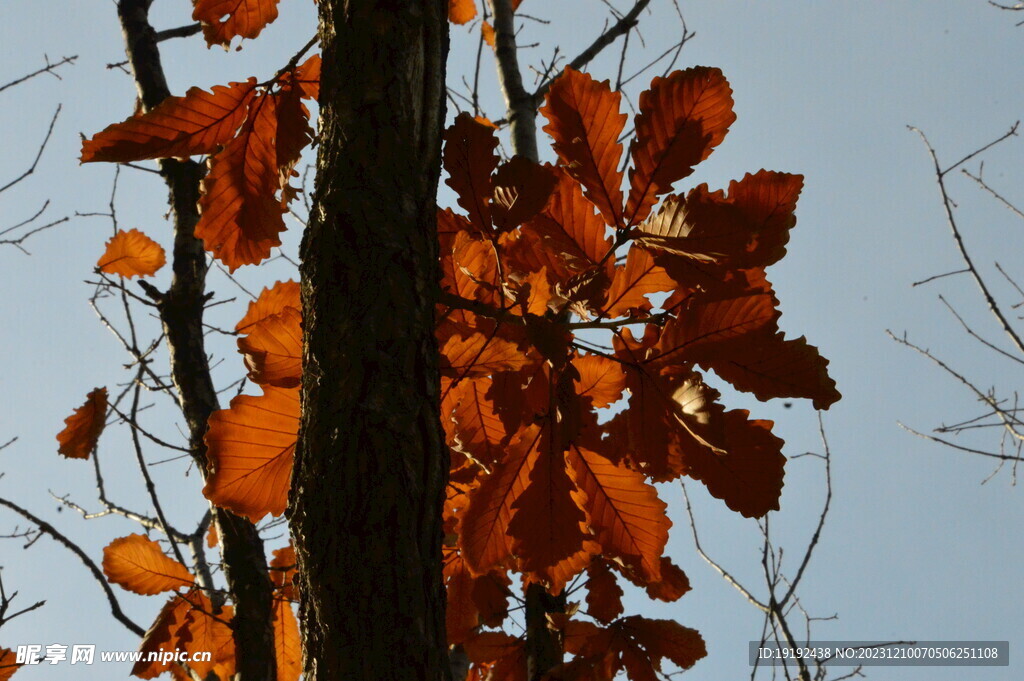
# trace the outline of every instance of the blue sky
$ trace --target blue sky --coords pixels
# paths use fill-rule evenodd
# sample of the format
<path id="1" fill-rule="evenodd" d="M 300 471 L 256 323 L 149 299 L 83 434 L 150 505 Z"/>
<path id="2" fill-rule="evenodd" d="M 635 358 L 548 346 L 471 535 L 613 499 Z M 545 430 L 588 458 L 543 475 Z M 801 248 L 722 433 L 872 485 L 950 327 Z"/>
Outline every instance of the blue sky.
<path id="1" fill-rule="evenodd" d="M 928 347 L 985 388 L 995 384 L 1011 393 L 1022 373 L 969 339 L 936 297 L 941 293 L 986 337 L 1005 346 L 973 283 L 960 275 L 912 289 L 911 282 L 962 267 L 946 226 L 927 151 L 907 125 L 923 128 L 947 163 L 1003 134 L 1024 113 L 1024 93 L 1018 73 L 1024 49 L 1024 28 L 1014 28 L 1016 16 L 980 1 L 923 3 L 701 0 L 682 4 L 687 24 L 697 35 L 682 51 L 678 64 L 720 66 L 733 87 L 737 120 L 724 142 L 688 182 L 718 186 L 762 168 L 806 175 L 787 257 L 768 272 L 782 302 L 782 329 L 820 347 L 845 398 L 823 416 L 833 455 L 834 509 L 802 590 L 803 604 L 813 615 L 839 619 L 814 624 L 815 639 L 1010 640 L 1012 659 L 1023 639 L 1020 531 L 1022 499 L 1006 470 L 984 485 L 991 463 L 941 448 L 900 430 L 897 420 L 922 430 L 980 413 L 972 395 L 925 360 L 886 338 L 886 328 Z M 91 388 L 126 380 L 118 345 L 89 309 L 87 280 L 111 230 L 109 219 L 78 218 L 27 243 L 31 256 L 0 247 L 3 319 L 0 370 L 0 442 L 17 435 L 20 440 L 0 453 L 0 494 L 36 511 L 99 557 L 104 544 L 137 528 L 117 518 L 83 521 L 71 512 L 58 513 L 48 490 L 95 508 L 91 468 L 82 462 L 59 460 L 53 437 Z M 0 11 L 0 83 L 35 69 L 48 56 L 80 55 L 75 65 L 0 94 L 0 128 L 7 132 L 0 159 L 0 185 L 29 164 L 58 101 L 64 109 L 36 175 L 0 197 L 0 229 L 30 216 L 48 198 L 52 217 L 107 210 L 113 167 L 77 164 L 79 139 L 131 114 L 135 94 L 129 77 L 106 65 L 124 58 L 113 4 L 51 0 L 5 4 Z M 0 543 L 4 581 L 24 605 L 47 598 L 47 606 L 2 628 L 0 644 L 96 643 L 100 649 L 133 649 L 138 641 L 110 618 L 100 589 L 65 551 L 45 538 L 25 553 L 12 539 Z M 747 677 L 746 642 L 759 637 L 759 614 L 695 555 L 678 486 L 662 488 L 673 519 L 670 554 L 686 571 L 695 589 L 677 604 L 654 606 L 643 597 L 630 600 L 632 611 L 675 619 L 704 633 L 711 654 L 691 674 L 698 679 Z M 172 91 L 271 74 L 314 33 L 315 9 L 309 1 L 281 0 L 281 19 L 239 53 L 206 49 L 198 38 L 164 43 L 164 56 Z M 1016 302 L 1008 285 L 996 279 L 992 263 L 998 260 L 1013 274 L 1020 223 L 968 180 L 951 177 L 965 239 L 1002 300 Z M 524 22 L 521 42 L 540 44 L 520 56 L 525 66 L 548 59 L 554 46 L 573 56 L 600 31 L 608 12 L 600 0 L 526 0 L 522 9 L 551 23 Z M 762 593 L 758 528 L 690 484 L 704 548 L 758 593 Z M 813 527 L 824 493 L 820 464 L 806 457 L 789 464 L 781 511 L 772 522 L 791 570 Z M 169 246 L 165 191 L 156 175 L 125 170 L 115 205 L 123 228 L 137 227 Z M 815 413 L 808 404 L 760 403 L 748 396 L 725 394 L 726 403 L 774 421 L 790 455 L 821 450 Z M 114 430 L 101 443 L 100 457 L 115 495 L 125 506 L 147 507 L 125 434 Z M 179 461 L 156 468 L 166 512 L 185 526 L 200 513 L 198 474 Z M 626 63 L 635 69 L 678 39 L 680 27 L 669 2 L 656 0 L 641 24 L 644 39 Z M 1018 679 L 1021 671 L 1010 668 L 872 668 L 871 679 Z M 985 154 L 986 178 L 1020 203 L 1021 140 L 1012 140 Z M 477 41 L 467 28 L 454 28 L 450 67 L 455 80 L 471 69 Z M 232 339 L 214 341 L 221 386 L 242 375 Z M 189 2 L 157 0 L 153 19 L 160 29 L 188 23 Z M 222 307 L 218 320 L 227 327 L 243 313 L 246 295 L 220 276 L 211 288 L 238 301 Z M 129 671 L 97 665 L 60 667 L 61 679 L 106 679 Z M 252 290 L 294 273 L 280 261 L 272 269 L 242 271 L 240 280 Z M 160 600 L 126 595 L 123 605 L 144 627 L 155 616 Z M 172 411 L 164 405 L 152 411 L 151 428 L 169 438 L 178 437 Z M 488 114 L 501 117 L 492 64 L 486 59 L 483 73 Z M 610 51 L 588 68 L 598 78 L 614 78 L 619 53 Z M 25 680 L 55 678 L 51 669 L 19 671 Z M 298 228 L 293 225 L 283 247 L 296 255 Z M 14 527 L 16 518 L 2 511 L 0 533 Z"/>

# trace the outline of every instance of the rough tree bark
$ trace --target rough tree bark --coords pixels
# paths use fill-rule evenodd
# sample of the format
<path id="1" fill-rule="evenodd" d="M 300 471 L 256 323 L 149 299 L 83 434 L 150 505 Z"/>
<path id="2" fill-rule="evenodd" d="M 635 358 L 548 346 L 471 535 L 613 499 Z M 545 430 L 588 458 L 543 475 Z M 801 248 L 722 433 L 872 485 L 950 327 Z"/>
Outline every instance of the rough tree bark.
<path id="1" fill-rule="evenodd" d="M 319 0 L 322 57 L 320 144 L 314 205 L 300 251 L 304 332 L 303 408 L 293 473 L 289 516 L 300 569 L 300 608 L 306 681 L 440 681 L 449 678 L 444 622 L 445 602 L 441 562 L 442 506 L 449 464 L 439 420 L 438 350 L 434 336 L 434 306 L 439 280 L 435 206 L 444 115 L 445 63 L 448 45 L 447 0 Z"/>
<path id="2" fill-rule="evenodd" d="M 212 382 L 204 344 L 202 320 L 206 302 L 205 283 L 207 264 L 202 242 L 194 237 L 194 229 L 199 217 L 197 205 L 204 169 L 196 161 L 160 160 L 160 170 L 169 190 L 174 225 L 173 278 L 169 290 L 162 292 L 147 286 L 147 292 L 157 305 L 168 345 L 172 378 L 188 428 L 191 453 L 204 477 L 207 473 L 205 435 L 210 414 L 219 408 L 217 396 Z M 272 619 L 272 585 L 269 579 L 262 540 L 252 523 L 225 510 L 213 507 L 213 518 L 219 534 L 225 577 L 235 610 L 234 627 L 237 681 L 276 681 L 276 666 Z M 170 95 L 161 62 L 155 32 L 148 19 L 148 11 L 152 0 L 119 0 L 117 8 L 126 44 L 126 51 L 143 107 L 150 110 Z"/>

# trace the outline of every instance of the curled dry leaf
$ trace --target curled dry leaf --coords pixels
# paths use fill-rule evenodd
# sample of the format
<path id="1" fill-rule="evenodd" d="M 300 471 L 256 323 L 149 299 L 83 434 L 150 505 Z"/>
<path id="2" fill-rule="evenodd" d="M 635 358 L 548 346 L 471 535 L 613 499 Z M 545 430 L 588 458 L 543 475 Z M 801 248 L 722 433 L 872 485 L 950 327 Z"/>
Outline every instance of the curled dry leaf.
<path id="1" fill-rule="evenodd" d="M 193 585 L 194 579 L 186 567 L 177 561 L 165 555 L 158 544 L 141 534 L 133 534 L 115 540 L 104 548 L 102 565 L 104 573 L 109 581 L 137 594 L 152 595 Z"/>
<path id="2" fill-rule="evenodd" d="M 97 263 L 97 267 L 103 272 L 129 278 L 137 276 L 150 276 L 163 267 L 166 261 L 164 248 L 136 228 L 126 231 L 120 231 L 107 242 L 106 250 Z"/>
<path id="3" fill-rule="evenodd" d="M 105 425 L 108 398 L 106 387 L 95 389 L 88 394 L 86 402 L 65 420 L 65 427 L 57 436 L 59 447 L 59 453 L 69 458 L 87 459 L 97 446 L 98 439 Z"/>

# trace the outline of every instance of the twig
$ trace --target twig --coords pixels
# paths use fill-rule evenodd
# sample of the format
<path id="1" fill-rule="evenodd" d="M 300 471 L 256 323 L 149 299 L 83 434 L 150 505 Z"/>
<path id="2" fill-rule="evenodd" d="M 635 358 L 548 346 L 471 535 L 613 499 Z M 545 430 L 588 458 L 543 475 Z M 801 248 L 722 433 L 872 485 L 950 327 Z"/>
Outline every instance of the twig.
<path id="1" fill-rule="evenodd" d="M 133 621 L 122 611 L 116 596 L 106 580 L 104 575 L 91 558 L 77 545 L 51 525 L 20 506 L 4 498 L 0 498 L 0 504 L 10 509 L 38 527 L 40 531 L 48 535 L 76 555 L 89 570 L 104 591 L 110 606 L 112 615 L 116 619 L 130 631 L 141 637 L 145 635 L 145 630 Z"/>

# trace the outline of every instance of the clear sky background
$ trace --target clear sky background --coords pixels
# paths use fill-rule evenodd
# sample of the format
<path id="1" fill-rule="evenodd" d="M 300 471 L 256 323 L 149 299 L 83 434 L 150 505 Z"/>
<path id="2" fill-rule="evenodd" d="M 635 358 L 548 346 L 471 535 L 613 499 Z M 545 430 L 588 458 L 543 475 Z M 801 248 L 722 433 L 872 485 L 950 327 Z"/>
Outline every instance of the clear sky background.
<path id="1" fill-rule="evenodd" d="M 839 619 L 814 623 L 813 637 L 834 640 L 1010 640 L 1010 668 L 868 668 L 871 679 L 1019 680 L 1024 650 L 1022 500 L 1008 468 L 983 485 L 993 464 L 916 438 L 897 427 L 897 420 L 922 430 L 982 413 L 969 392 L 926 360 L 886 338 L 888 328 L 932 350 L 983 387 L 1000 386 L 1011 395 L 1022 372 L 971 340 L 936 298 L 941 292 L 985 337 L 1006 346 L 974 285 L 961 274 L 912 289 L 912 282 L 962 267 L 944 220 L 928 152 L 907 124 L 923 128 L 947 163 L 1002 135 L 1024 112 L 1020 65 L 1024 56 L 1024 16 L 995 9 L 982 0 L 929 2 L 696 0 L 681 5 L 688 27 L 697 33 L 679 56 L 678 66 L 718 65 L 732 84 L 738 119 L 723 143 L 680 190 L 704 181 L 714 188 L 761 168 L 802 173 L 806 180 L 787 257 L 768 272 L 783 304 L 782 328 L 791 336 L 804 335 L 825 354 L 844 398 L 823 416 L 833 455 L 834 508 L 802 588 L 802 603 L 813 616 Z M 0 453 L 0 495 L 31 509 L 77 541 L 99 562 L 103 545 L 138 528 L 116 517 L 84 521 L 72 511 L 59 512 L 48 490 L 96 509 L 91 465 L 58 457 L 54 436 L 92 388 L 126 381 L 125 356 L 88 306 L 90 274 L 112 230 L 109 219 L 82 217 L 28 241 L 31 256 L 0 246 L 0 442 L 20 438 Z M 133 112 L 135 92 L 129 76 L 106 65 L 124 59 L 113 3 L 8 0 L 0 6 L 0 84 L 66 55 L 79 55 L 77 64 L 0 94 L 0 186 L 29 166 L 58 102 L 64 109 L 36 174 L 0 198 L 0 229 L 22 221 L 50 199 L 47 218 L 108 210 L 114 168 L 78 165 L 79 133 L 89 135 Z M 24 553 L 18 540 L 0 540 L 4 586 L 21 592 L 15 606 L 46 599 L 46 606 L 3 627 L 0 645 L 96 643 L 100 650 L 134 649 L 139 641 L 111 618 L 101 590 L 74 557 L 45 537 Z M 670 606 L 631 597 L 628 610 L 671 618 L 702 631 L 711 653 L 690 676 L 716 680 L 749 677 L 745 645 L 760 636 L 760 614 L 695 555 L 679 487 L 662 488 L 674 521 L 669 550 L 695 589 Z M 279 21 L 239 52 L 206 49 L 199 37 L 163 43 L 164 59 L 172 91 L 272 75 L 314 32 L 315 7 L 305 0 L 281 0 Z M 1020 221 L 966 179 L 950 178 L 967 244 L 1003 301 L 1018 302 L 1009 286 L 995 277 L 994 260 L 1020 277 Z M 522 10 L 551 23 L 524 22 L 520 43 L 540 43 L 520 56 L 525 66 L 549 59 L 554 46 L 573 56 L 600 32 L 609 13 L 601 0 L 526 0 Z M 689 484 L 703 547 L 757 594 L 763 595 L 758 528 Z M 771 521 L 791 573 L 814 527 L 825 493 L 820 462 L 809 457 L 789 463 L 781 510 Z M 115 203 L 122 228 L 138 227 L 169 247 L 165 189 L 156 175 L 125 169 Z M 726 392 L 725 403 L 773 420 L 789 455 L 821 450 L 815 413 L 807 403 L 763 402 Z M 149 509 L 124 428 L 110 430 L 99 449 L 111 495 L 124 506 Z M 165 511 L 184 529 L 203 512 L 197 473 L 181 460 L 156 467 Z M 634 71 L 679 39 L 681 29 L 669 1 L 655 0 L 641 23 L 644 45 L 634 38 L 625 71 Z M 1021 203 L 1022 141 L 1015 138 L 984 155 L 986 177 L 999 191 Z M 17 679 L 108 679 L 128 674 L 128 664 L 22 669 Z M 477 41 L 472 28 L 455 27 L 450 62 L 453 87 L 472 67 Z M 244 373 L 231 338 L 212 338 L 217 380 L 224 386 Z M 210 288 L 237 301 L 220 307 L 212 321 L 228 327 L 242 315 L 248 295 L 216 274 Z M 190 22 L 190 2 L 156 0 L 152 19 L 161 30 Z M 239 278 L 252 292 L 295 271 L 280 260 L 268 268 L 243 269 Z M 122 593 L 125 610 L 144 627 L 152 621 L 164 599 Z M 181 441 L 173 410 L 159 402 L 146 422 L 156 433 Z M 501 118 L 491 60 L 485 56 L 483 73 L 487 115 Z M 588 67 L 599 78 L 614 78 L 619 54 L 614 49 Z M 0 510 L 0 534 L 24 524 Z M 293 224 L 283 250 L 296 256 L 299 230 Z M 287 541 L 279 528 L 270 549 Z M 972 443 L 993 447 L 993 435 Z M 454 203 L 444 187 L 441 204 Z M 154 282 L 166 286 L 166 270 Z"/>

